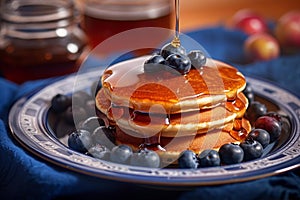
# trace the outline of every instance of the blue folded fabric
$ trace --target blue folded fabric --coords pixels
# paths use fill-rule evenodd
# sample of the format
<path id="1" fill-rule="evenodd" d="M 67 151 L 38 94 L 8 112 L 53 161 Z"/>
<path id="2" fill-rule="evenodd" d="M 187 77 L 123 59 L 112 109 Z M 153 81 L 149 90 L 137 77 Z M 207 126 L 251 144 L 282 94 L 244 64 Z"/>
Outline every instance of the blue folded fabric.
<path id="1" fill-rule="evenodd" d="M 262 179 L 255 181 L 251 181 L 243 183 L 231 184 L 224 185 L 220 186 L 200 187 L 186 193 L 181 196 L 180 200 L 218 199 L 233 199 L 254 200 L 261 199 L 266 200 L 299 199 L 299 185 L 300 181 L 298 176 L 291 173 L 286 174 L 281 176 L 275 176 L 268 178 Z"/>
<path id="2" fill-rule="evenodd" d="M 7 123 L 8 113 L 11 106 L 17 99 L 26 94 L 31 93 L 38 89 L 58 80 L 63 77 L 28 82 L 21 85 L 17 85 L 6 80 L 0 78 L 0 89 L 1 93 L 0 106 L 0 199 L 52 199 L 67 198 L 78 199 L 95 197 L 104 199 L 111 198 L 151 199 L 155 198 L 164 199 L 262 199 L 300 199 L 300 172 L 296 170 L 275 176 L 247 182 L 215 186 L 197 187 L 186 190 L 168 190 L 151 187 L 140 186 L 132 183 L 125 183 L 97 178 L 73 172 L 49 163 L 37 157 L 25 150 L 13 139 L 8 130 Z M 201 44 L 212 57 L 231 64 L 237 67 L 246 75 L 260 77 L 274 82 L 282 87 L 284 87 L 298 95 L 300 94 L 300 55 L 285 56 L 268 62 L 260 62 L 248 64 L 243 64 L 244 57 L 242 51 L 242 44 L 246 37 L 243 33 L 236 31 L 229 30 L 221 26 L 192 31 L 186 34 Z"/>

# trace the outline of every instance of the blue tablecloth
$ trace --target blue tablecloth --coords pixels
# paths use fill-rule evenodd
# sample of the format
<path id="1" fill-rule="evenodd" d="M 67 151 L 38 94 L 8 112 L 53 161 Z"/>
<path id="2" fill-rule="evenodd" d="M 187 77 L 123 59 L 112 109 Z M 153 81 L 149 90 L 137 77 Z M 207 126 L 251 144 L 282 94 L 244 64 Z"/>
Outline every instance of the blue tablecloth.
<path id="1" fill-rule="evenodd" d="M 1 94 L 0 105 L 0 199 L 56 199 L 65 198 L 80 199 L 86 197 L 104 199 L 110 198 L 153 199 L 233 199 L 300 199 L 300 175 L 299 170 L 292 171 L 275 176 L 247 182 L 214 186 L 208 186 L 196 187 L 189 190 L 168 190 L 156 188 L 140 186 L 132 183 L 125 183 L 114 181 L 100 179 L 77 173 L 51 164 L 37 157 L 23 149 L 12 137 L 8 131 L 7 122 L 8 113 L 11 106 L 21 96 L 38 88 L 46 85 L 56 80 L 54 77 L 49 79 L 27 82 L 21 85 L 17 85 L 6 80 L 0 78 L 0 90 Z M 193 38 L 201 44 L 213 58 L 218 59 L 231 64 L 238 68 L 246 75 L 256 76 L 273 82 L 299 96 L 300 92 L 300 55 L 298 54 L 283 56 L 277 59 L 266 62 L 259 62 L 248 64 L 244 64 L 244 57 L 242 49 L 242 45 L 246 37 L 243 33 L 226 29 L 221 26 L 192 31 L 186 34 Z"/>

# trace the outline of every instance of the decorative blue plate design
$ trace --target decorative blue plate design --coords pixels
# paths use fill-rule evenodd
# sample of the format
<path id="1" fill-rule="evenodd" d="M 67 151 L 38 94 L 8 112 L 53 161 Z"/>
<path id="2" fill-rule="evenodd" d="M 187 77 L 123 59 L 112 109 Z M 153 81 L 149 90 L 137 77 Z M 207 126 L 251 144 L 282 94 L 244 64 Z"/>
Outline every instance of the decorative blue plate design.
<path id="1" fill-rule="evenodd" d="M 63 139 L 58 139 L 49 128 L 47 121 L 52 97 L 59 93 L 64 94 L 68 94 L 73 91 L 75 79 L 81 84 L 75 88 L 84 90 L 92 85 L 99 77 L 99 72 L 90 71 L 77 76 L 71 76 L 48 86 L 33 95 L 22 98 L 12 107 L 9 117 L 9 123 L 12 134 L 22 146 L 39 157 L 47 161 L 63 167 L 67 170 L 73 170 L 85 174 L 96 177 L 127 182 L 141 183 L 147 185 L 175 187 L 176 186 L 184 186 L 189 187 L 203 185 L 211 185 L 247 181 L 261 178 L 282 173 L 300 166 L 300 102 L 299 98 L 289 92 L 270 83 L 253 78 L 247 77 L 247 80 L 252 86 L 256 95 L 269 106 L 284 115 L 289 121 L 290 126 L 288 132 L 283 135 L 275 145 L 269 145 L 267 153 L 260 159 L 239 164 L 218 167 L 204 168 L 193 170 L 169 168 L 157 169 L 138 167 L 118 164 L 97 159 L 74 151 L 68 148 L 64 143 Z"/>

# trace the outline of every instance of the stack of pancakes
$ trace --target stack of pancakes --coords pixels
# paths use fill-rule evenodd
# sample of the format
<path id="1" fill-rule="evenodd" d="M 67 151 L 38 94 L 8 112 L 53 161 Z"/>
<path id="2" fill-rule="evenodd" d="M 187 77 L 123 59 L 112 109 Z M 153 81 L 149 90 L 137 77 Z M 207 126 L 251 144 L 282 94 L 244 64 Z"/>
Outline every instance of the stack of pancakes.
<path id="1" fill-rule="evenodd" d="M 108 68 L 104 72 L 101 80 L 103 86 L 98 92 L 96 96 L 96 106 L 99 111 L 106 116 L 106 122 L 111 126 L 115 126 L 116 130 L 113 136 L 117 144 L 125 144 L 130 145 L 133 149 L 137 149 L 147 147 L 159 146 L 158 151 L 164 155 L 179 155 L 183 150 L 190 149 L 197 153 L 205 149 L 217 149 L 222 145 L 229 142 L 238 142 L 245 138 L 250 130 L 250 123 L 243 117 L 248 105 L 248 101 L 242 92 L 246 85 L 246 81 L 243 75 L 235 68 L 221 62 L 210 59 L 207 60 L 206 65 L 198 69 L 192 68 L 188 74 L 182 75 L 166 70 L 149 73 L 144 72 L 143 63 L 149 57 L 142 57 L 119 63 Z"/>

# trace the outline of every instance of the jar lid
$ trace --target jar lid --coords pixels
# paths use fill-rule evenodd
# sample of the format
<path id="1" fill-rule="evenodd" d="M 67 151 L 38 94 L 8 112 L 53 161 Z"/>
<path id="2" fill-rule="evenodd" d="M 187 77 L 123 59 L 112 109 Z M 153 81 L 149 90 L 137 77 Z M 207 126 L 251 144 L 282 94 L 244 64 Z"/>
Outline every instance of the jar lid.
<path id="1" fill-rule="evenodd" d="M 74 6 L 72 1 L 57 0 L 48 1 L 32 0 L 24 0 L 20 1 L 9 1 L 8 3 L 2 2 L 1 8 L 1 15 L 3 20 L 15 23 L 30 23 L 48 21 L 55 21 L 73 16 L 73 12 Z"/>
<path id="2" fill-rule="evenodd" d="M 16 38 L 27 39 L 40 39 L 45 38 L 64 37 L 74 30 L 71 25 L 75 24 L 76 19 L 75 7 L 72 0 L 54 0 L 50 1 L 32 0 L 13 0 L 7 1 L 3 0 L 1 6 L 1 14 L 3 21 L 3 32 L 8 36 Z"/>
<path id="3" fill-rule="evenodd" d="M 96 18 L 112 20 L 125 21 L 132 21 L 139 20 L 152 19 L 167 15 L 171 12 L 171 5 L 170 0 L 142 0 L 138 1 L 134 0 L 112 0 L 96 1 L 93 0 L 84 2 L 84 12 L 85 14 Z"/>

